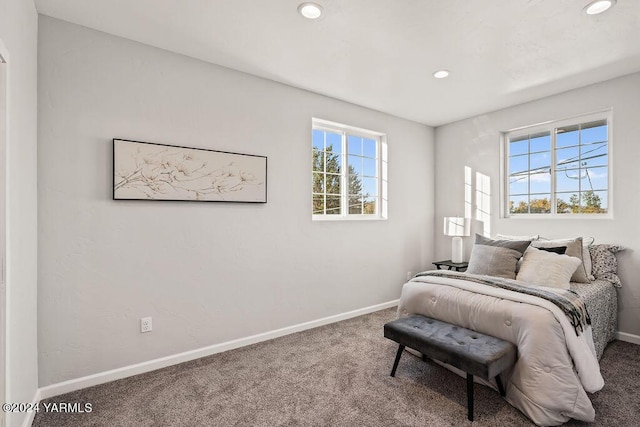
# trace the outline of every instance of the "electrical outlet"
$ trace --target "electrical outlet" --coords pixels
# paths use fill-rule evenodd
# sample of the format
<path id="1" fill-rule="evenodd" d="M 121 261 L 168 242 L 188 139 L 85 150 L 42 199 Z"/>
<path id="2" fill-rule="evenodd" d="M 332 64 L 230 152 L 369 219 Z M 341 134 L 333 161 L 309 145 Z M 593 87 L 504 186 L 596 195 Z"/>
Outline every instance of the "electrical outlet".
<path id="1" fill-rule="evenodd" d="M 409 280 L 413 278 L 413 275 L 411 271 L 408 271 L 406 275 L 406 280 Z"/>
<path id="2" fill-rule="evenodd" d="M 150 332 L 152 331 L 152 317 L 144 317 L 146 318 L 141 318 L 140 325 L 140 331 L 141 333 Z"/>

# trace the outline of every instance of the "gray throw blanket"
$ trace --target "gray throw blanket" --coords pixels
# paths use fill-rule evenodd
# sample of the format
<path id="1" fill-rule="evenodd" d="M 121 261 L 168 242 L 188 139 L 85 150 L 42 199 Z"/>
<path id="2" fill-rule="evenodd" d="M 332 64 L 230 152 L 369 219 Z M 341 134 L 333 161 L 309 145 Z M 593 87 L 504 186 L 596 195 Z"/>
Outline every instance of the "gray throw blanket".
<path id="1" fill-rule="evenodd" d="M 469 281 L 485 285 L 539 297 L 551 302 L 561 309 L 569 319 L 576 332 L 577 336 L 586 326 L 592 323 L 583 300 L 574 291 L 561 289 L 554 291 L 550 291 L 537 287 L 523 285 L 514 280 L 491 276 L 477 275 L 470 274 L 445 270 L 419 272 L 416 277 L 424 276 L 450 278 Z"/>

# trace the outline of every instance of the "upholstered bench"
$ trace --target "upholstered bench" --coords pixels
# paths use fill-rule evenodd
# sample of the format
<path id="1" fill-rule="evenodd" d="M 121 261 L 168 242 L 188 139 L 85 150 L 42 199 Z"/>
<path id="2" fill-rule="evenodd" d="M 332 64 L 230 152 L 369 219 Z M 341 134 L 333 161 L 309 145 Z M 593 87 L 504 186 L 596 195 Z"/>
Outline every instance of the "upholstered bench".
<path id="1" fill-rule="evenodd" d="M 500 378 L 500 374 L 515 363 L 517 351 L 515 345 L 500 339 L 434 319 L 419 315 L 412 315 L 389 322 L 384 325 L 384 336 L 398 343 L 399 346 L 391 373 L 393 378 L 405 346 L 418 351 L 425 356 L 455 367 L 467 373 L 467 387 L 468 419 L 473 422 L 473 377 L 477 376 L 483 379 L 488 380 L 495 378 L 501 395 L 505 397 L 505 391 Z"/>

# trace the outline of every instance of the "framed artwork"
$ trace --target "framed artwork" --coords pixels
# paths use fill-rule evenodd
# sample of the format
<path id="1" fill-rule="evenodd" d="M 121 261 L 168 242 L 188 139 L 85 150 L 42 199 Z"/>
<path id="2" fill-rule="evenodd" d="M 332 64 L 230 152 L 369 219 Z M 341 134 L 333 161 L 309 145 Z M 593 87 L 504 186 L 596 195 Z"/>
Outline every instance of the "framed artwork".
<path id="1" fill-rule="evenodd" d="M 267 203 L 267 158 L 263 156 L 236 153 L 117 139 L 113 139 L 113 200 L 208 201 L 224 202 Z"/>

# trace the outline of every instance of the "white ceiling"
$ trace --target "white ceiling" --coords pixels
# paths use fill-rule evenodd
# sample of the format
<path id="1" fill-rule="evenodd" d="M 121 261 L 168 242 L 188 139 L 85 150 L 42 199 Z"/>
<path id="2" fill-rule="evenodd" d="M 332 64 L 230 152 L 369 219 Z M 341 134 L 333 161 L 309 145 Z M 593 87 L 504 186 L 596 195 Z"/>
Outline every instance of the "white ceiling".
<path id="1" fill-rule="evenodd" d="M 640 70 L 640 0 L 618 0 L 617 6 L 601 15 L 589 16 L 581 12 L 588 0 L 315 0 L 324 7 L 325 15 L 317 21 L 306 20 L 297 13 L 297 6 L 304 0 L 34 0 L 39 13 L 329 96 L 433 126 L 439 125 L 635 72 Z M 439 68 L 451 69 L 451 77 L 441 80 L 434 79 L 431 74 Z"/>

